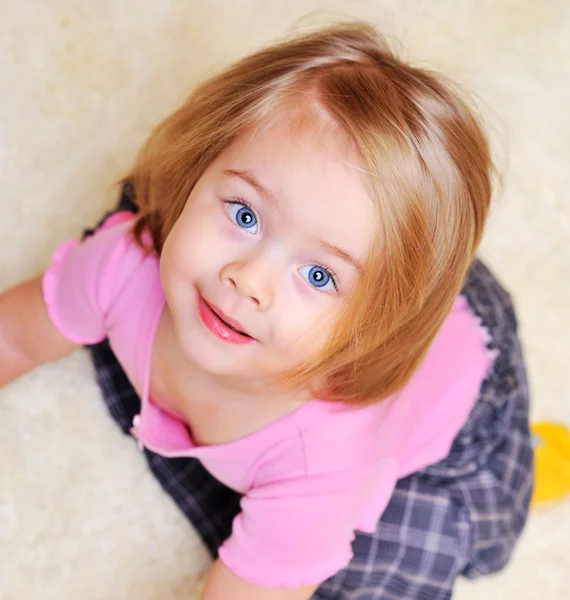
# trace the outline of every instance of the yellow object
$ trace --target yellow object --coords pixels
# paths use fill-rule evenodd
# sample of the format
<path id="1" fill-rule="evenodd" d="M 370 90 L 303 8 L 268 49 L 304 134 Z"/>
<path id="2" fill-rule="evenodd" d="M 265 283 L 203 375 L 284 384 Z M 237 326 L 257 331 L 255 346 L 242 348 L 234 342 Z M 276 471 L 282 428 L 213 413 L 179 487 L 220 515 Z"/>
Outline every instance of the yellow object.
<path id="1" fill-rule="evenodd" d="M 537 505 L 561 500 L 570 494 L 570 430 L 562 425 L 549 422 L 538 422 L 531 426 L 535 451 L 535 481 L 532 504 Z"/>

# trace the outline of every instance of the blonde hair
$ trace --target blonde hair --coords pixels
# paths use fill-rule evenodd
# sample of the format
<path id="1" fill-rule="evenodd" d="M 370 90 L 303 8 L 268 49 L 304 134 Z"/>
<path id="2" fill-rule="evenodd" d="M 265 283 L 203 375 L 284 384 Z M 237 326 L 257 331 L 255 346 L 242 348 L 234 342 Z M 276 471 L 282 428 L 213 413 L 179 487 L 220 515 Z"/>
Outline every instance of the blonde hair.
<path id="1" fill-rule="evenodd" d="M 380 35 L 368 24 L 359 22 L 337 25 L 263 49 L 241 60 L 197 88 L 185 103 L 153 131 L 129 176 L 141 213 L 134 232 L 140 245 L 142 230 L 149 229 L 157 255 L 184 207 L 192 189 L 207 167 L 248 127 L 264 122 L 294 93 L 309 91 L 315 102 L 353 142 L 369 181 L 378 214 L 379 231 L 363 274 L 347 303 L 333 335 L 318 357 L 280 378 L 280 385 L 308 386 L 327 400 L 360 403 L 382 400 L 408 383 L 453 305 L 482 237 L 490 202 L 493 170 L 488 142 L 472 110 L 448 82 L 426 70 L 414 67 L 396 58 Z"/>

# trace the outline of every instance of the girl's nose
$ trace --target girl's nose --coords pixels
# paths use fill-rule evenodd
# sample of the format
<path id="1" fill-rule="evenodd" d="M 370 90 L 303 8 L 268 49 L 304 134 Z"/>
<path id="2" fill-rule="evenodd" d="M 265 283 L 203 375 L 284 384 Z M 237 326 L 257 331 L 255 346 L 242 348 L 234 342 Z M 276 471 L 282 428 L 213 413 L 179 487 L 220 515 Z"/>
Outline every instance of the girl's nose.
<path id="1" fill-rule="evenodd" d="M 258 257 L 251 257 L 247 260 L 241 260 L 228 263 L 221 271 L 220 276 L 223 284 L 234 288 L 238 295 L 251 301 L 255 304 L 258 309 L 264 311 L 270 308 L 274 299 L 274 290 L 273 285 L 275 272 L 273 267 L 269 262 Z"/>

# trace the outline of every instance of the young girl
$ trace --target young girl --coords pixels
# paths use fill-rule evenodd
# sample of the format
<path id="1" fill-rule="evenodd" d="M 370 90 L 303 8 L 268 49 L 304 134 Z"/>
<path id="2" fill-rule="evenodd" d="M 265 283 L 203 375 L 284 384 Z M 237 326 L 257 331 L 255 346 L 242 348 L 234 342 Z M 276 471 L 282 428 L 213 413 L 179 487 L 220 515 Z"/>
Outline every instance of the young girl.
<path id="1" fill-rule="evenodd" d="M 154 474 L 195 526 L 215 559 L 202 596 L 207 600 L 404 598 L 422 600 L 450 598 L 456 575 L 471 577 L 499 570 L 506 563 L 525 522 L 532 485 L 532 455 L 528 427 L 528 391 L 511 298 L 475 257 L 489 209 L 492 168 L 487 140 L 469 108 L 441 77 L 398 60 L 370 26 L 358 23 L 333 27 L 261 50 L 198 87 L 185 104 L 154 131 L 125 182 L 118 209 L 81 240 L 62 244 L 45 274 L 0 296 L 0 386 L 41 363 L 62 357 L 80 345 L 89 345 L 104 398 L 119 425 L 136 439 Z"/>

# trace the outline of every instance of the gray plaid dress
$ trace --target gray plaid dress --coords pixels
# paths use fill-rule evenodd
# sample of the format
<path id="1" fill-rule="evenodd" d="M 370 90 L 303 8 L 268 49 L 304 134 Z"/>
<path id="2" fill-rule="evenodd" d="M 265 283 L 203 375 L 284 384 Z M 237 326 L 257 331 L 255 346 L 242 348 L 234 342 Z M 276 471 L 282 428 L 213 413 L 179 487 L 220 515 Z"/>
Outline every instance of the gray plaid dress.
<path id="1" fill-rule="evenodd" d="M 455 578 L 460 575 L 470 578 L 498 571 L 506 564 L 526 521 L 533 483 L 533 453 L 529 432 L 529 392 L 514 310 L 509 296 L 486 267 L 477 259 L 473 264 L 462 292 L 472 309 L 491 334 L 488 347 L 497 353 L 492 370 L 481 385 L 479 397 L 467 421 L 453 442 L 449 455 L 441 461 L 398 481 L 390 501 L 381 517 L 373 534 L 357 532 L 353 545 L 353 558 L 346 567 L 320 585 L 312 600 L 444 600 L 451 597 Z M 223 541 L 230 535 L 233 518 L 240 512 L 240 495 L 214 478 L 196 458 L 167 458 L 145 449 L 144 453 L 153 474 L 196 529 L 214 559 Z M 140 411 L 140 400 L 106 341 L 88 347 L 92 357 L 98 383 L 111 414 L 125 434 L 129 435 L 133 419 Z M 117 210 L 137 211 L 128 184 L 123 191 Z"/>

